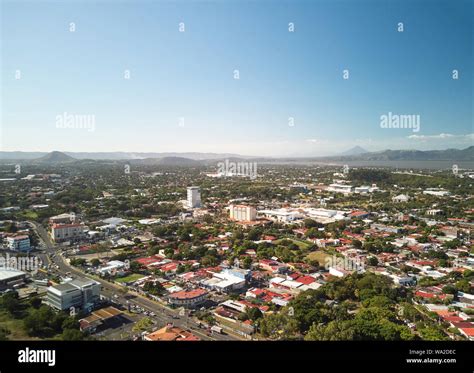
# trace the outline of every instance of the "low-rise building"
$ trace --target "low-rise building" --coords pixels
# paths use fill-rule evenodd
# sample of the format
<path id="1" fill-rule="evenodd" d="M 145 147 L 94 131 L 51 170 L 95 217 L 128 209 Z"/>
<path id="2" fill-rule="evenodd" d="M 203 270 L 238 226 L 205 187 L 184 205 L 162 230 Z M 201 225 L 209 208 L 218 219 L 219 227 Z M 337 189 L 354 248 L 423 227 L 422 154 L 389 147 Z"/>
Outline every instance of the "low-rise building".
<path id="1" fill-rule="evenodd" d="M 77 279 L 53 286 L 49 287 L 47 290 L 47 303 L 52 307 L 58 310 L 68 310 L 72 307 L 82 309 L 92 308 L 100 298 L 100 284 L 96 281 L 84 278 L 77 278 Z"/>
<path id="2" fill-rule="evenodd" d="M 6 237 L 7 245 L 7 246 L 10 250 L 19 251 L 25 252 L 30 250 L 30 239 L 28 235 L 20 235 L 16 236 Z"/>
<path id="3" fill-rule="evenodd" d="M 238 268 L 229 268 L 217 273 L 214 273 L 212 278 L 204 280 L 200 283 L 203 286 L 217 291 L 226 293 L 244 288 L 251 276 L 251 271 Z"/>
<path id="4" fill-rule="evenodd" d="M 188 331 L 182 329 L 171 324 L 169 324 L 164 327 L 158 330 L 147 334 L 142 338 L 146 341 L 199 341 L 200 339 L 192 333 Z"/>
<path id="5" fill-rule="evenodd" d="M 409 195 L 401 194 L 393 197 L 392 196 L 392 201 L 396 203 L 401 203 L 408 202 L 410 199 Z"/>
<path id="6" fill-rule="evenodd" d="M 171 304 L 175 306 L 188 308 L 192 308 L 205 302 L 208 296 L 208 292 L 206 290 L 198 288 L 199 289 L 188 290 L 184 290 L 173 293 L 168 296 L 168 300 L 169 304 Z"/>
<path id="7" fill-rule="evenodd" d="M 442 189 L 429 188 L 429 189 L 423 191 L 423 194 L 427 195 L 431 195 L 439 197 L 443 197 L 451 195 L 450 194 L 450 192 Z"/>
<path id="8" fill-rule="evenodd" d="M 333 183 L 332 185 L 331 183 L 327 189 L 329 191 L 330 191 L 347 194 L 351 193 L 354 191 L 354 187 L 351 185 L 341 184 L 337 183 Z"/>
<path id="9" fill-rule="evenodd" d="M 68 224 L 75 223 L 76 221 L 76 214 L 72 212 L 70 213 L 66 213 L 55 216 L 49 218 L 49 222 L 51 225 L 56 224 Z"/>
<path id="10" fill-rule="evenodd" d="M 102 276 L 107 275 L 120 275 L 124 273 L 124 269 L 126 268 L 126 263 L 121 261 L 115 260 L 111 260 L 113 261 L 110 261 L 105 265 L 97 269 L 97 273 Z"/>
<path id="11" fill-rule="evenodd" d="M 11 289 L 16 285 L 20 285 L 24 283 L 26 279 L 26 272 L 10 269 L 0 269 L 0 290 Z"/>

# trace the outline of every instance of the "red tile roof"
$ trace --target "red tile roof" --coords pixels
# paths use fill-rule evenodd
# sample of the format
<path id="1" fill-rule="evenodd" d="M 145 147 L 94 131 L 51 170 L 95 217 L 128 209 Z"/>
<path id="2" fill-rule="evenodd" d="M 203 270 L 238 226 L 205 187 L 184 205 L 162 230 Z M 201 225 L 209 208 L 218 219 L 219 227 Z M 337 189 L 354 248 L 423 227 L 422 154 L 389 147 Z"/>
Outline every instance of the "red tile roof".
<path id="1" fill-rule="evenodd" d="M 188 299 L 192 299 L 200 297 L 207 294 L 207 291 L 203 289 L 197 288 L 199 289 L 188 290 L 190 291 L 184 290 L 180 291 L 170 294 L 170 298 L 182 300 Z"/>

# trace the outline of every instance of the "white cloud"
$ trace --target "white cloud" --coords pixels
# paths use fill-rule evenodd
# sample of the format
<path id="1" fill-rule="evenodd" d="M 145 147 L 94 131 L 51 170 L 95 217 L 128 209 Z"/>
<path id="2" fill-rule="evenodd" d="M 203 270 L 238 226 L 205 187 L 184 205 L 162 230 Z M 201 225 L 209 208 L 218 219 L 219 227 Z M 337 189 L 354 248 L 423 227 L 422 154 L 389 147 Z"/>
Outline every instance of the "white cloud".
<path id="1" fill-rule="evenodd" d="M 306 142 L 313 143 L 313 144 L 316 143 L 321 143 L 325 142 L 325 141 L 318 139 L 306 139 Z"/>
<path id="2" fill-rule="evenodd" d="M 439 133 L 441 134 L 431 135 L 411 135 L 407 137 L 410 139 L 420 140 L 424 141 L 429 140 L 449 139 L 470 140 L 474 139 L 474 135 L 473 133 L 464 135 L 455 135 L 447 133 Z"/>

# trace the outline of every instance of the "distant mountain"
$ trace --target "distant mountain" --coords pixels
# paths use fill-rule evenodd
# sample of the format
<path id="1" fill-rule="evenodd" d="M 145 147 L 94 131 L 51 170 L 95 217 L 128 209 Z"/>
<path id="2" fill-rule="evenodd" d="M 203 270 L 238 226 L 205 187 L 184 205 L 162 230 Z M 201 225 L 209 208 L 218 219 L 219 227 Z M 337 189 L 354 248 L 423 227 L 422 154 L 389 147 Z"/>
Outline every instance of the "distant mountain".
<path id="1" fill-rule="evenodd" d="M 142 153 L 120 152 L 89 153 L 57 152 L 46 153 L 36 152 L 0 152 L 0 159 L 3 163 L 14 160 L 29 160 L 35 162 L 39 161 L 52 163 L 69 162 L 76 160 L 92 160 L 127 161 L 138 164 L 161 165 L 184 165 L 194 166 L 199 164 L 204 165 L 212 165 L 219 161 L 229 160 L 231 162 L 249 161 L 262 163 L 291 163 L 295 164 L 320 162 L 367 161 L 474 161 L 474 146 L 463 149 L 456 149 L 421 151 L 417 150 L 386 150 L 378 152 L 368 152 L 360 146 L 356 146 L 337 156 L 315 157 L 251 157 L 225 153 L 221 154 L 215 153 Z"/>
<path id="2" fill-rule="evenodd" d="M 63 163 L 76 161 L 76 159 L 64 153 L 58 151 L 54 151 L 34 160 L 37 162 L 46 163 Z"/>
<path id="3" fill-rule="evenodd" d="M 195 160 L 201 160 L 224 159 L 234 157 L 252 158 L 236 154 L 228 153 L 210 153 L 188 152 L 181 153 L 173 152 L 150 152 L 146 153 L 136 152 L 63 152 L 63 153 L 72 157 L 77 160 L 89 159 L 96 160 L 124 160 L 145 159 L 150 158 L 159 159 L 167 157 L 180 157 Z M 14 151 L 8 152 L 4 151 L 0 151 L 0 160 L 30 160 L 39 158 L 48 154 L 47 152 L 30 152 Z"/>
<path id="4" fill-rule="evenodd" d="M 340 154 L 342 156 L 347 156 L 358 155 L 366 153 L 368 153 L 369 152 L 365 149 L 359 146 L 356 146 Z"/>
<path id="5" fill-rule="evenodd" d="M 379 152 L 371 152 L 355 155 L 350 155 L 330 157 L 324 157 L 318 158 L 327 161 L 474 161 L 474 145 L 465 149 L 460 150 L 458 149 L 436 150 L 425 151 L 413 150 L 386 150 Z"/>
<path id="6" fill-rule="evenodd" d="M 171 166 L 197 166 L 201 164 L 201 161 L 191 159 L 182 157 L 164 157 L 162 158 L 156 158 L 136 159 L 131 161 L 131 163 L 145 165 L 150 165 Z"/>

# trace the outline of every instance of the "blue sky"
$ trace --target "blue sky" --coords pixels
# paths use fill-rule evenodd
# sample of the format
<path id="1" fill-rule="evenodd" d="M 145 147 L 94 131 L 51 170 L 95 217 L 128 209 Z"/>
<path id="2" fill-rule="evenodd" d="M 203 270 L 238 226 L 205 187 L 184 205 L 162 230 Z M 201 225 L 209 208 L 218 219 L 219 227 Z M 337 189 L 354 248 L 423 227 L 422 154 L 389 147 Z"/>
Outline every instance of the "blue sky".
<path id="1" fill-rule="evenodd" d="M 407 148 L 427 149 L 462 148 L 473 145 L 473 10 L 472 1 L 237 1 L 132 1 L 18 1 L 2 0 L 1 57 L 2 150 L 47 151 L 179 151 L 230 152 L 251 155 L 317 155 L 338 153 L 356 145 L 372 150 Z M 380 127 L 380 116 L 387 113 L 420 115 L 420 130 Z M 94 120 L 94 131 L 81 128 L 57 128 L 56 117 L 66 112 L 72 115 L 87 115 Z M 459 80 L 452 79 L 453 69 L 459 70 Z M 397 32 L 398 22 L 403 22 L 404 32 Z M 124 79 L 124 70 L 130 70 L 131 79 Z M 349 70 L 349 79 L 343 79 L 344 69 Z M 178 32 L 181 21 L 185 26 L 185 32 Z M 287 30 L 290 22 L 294 24 L 294 33 Z M 240 79 L 234 79 L 234 69 L 239 71 Z M 76 32 L 68 31 L 72 21 Z"/>

